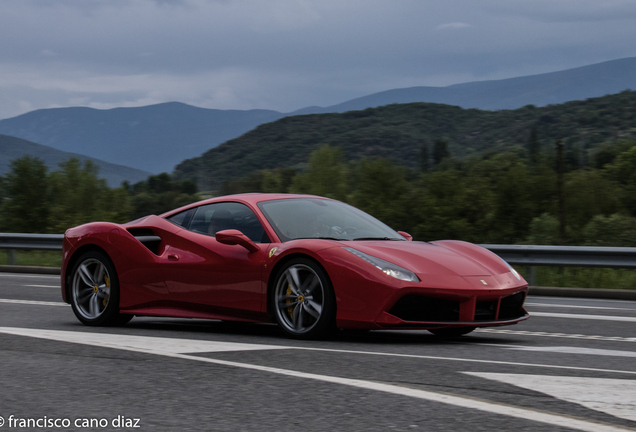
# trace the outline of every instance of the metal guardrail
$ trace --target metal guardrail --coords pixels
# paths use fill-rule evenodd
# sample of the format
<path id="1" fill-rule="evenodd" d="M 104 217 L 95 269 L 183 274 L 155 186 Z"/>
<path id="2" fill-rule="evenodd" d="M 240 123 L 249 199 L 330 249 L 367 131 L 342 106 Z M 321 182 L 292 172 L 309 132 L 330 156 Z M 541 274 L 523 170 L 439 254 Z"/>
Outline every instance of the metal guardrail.
<path id="1" fill-rule="evenodd" d="M 528 267 L 527 282 L 532 286 L 536 286 L 536 266 L 556 266 L 563 267 L 567 266 L 586 267 L 625 268 L 636 268 L 636 247 L 600 247 L 578 246 L 548 246 L 526 245 L 493 245 L 483 244 L 482 246 L 497 254 L 512 265 L 524 265 Z"/>
<path id="2" fill-rule="evenodd" d="M 0 249 L 4 249 L 8 250 L 8 259 L 9 265 L 16 265 L 16 250 L 57 250 L 61 251 L 63 242 L 64 234 L 35 234 L 13 233 L 0 233 Z"/>
<path id="3" fill-rule="evenodd" d="M 511 264 L 516 265 L 524 265 L 528 267 L 528 283 L 534 287 L 536 279 L 536 266 L 568 266 L 591 267 L 624 268 L 636 268 L 636 248 L 629 247 L 598 247 L 576 246 L 548 246 L 526 245 L 503 245 L 481 244 L 486 248 L 495 253 Z M 9 253 L 9 265 L 15 265 L 15 250 L 61 250 L 64 234 L 38 234 L 0 233 L 0 249 L 6 249 Z"/>

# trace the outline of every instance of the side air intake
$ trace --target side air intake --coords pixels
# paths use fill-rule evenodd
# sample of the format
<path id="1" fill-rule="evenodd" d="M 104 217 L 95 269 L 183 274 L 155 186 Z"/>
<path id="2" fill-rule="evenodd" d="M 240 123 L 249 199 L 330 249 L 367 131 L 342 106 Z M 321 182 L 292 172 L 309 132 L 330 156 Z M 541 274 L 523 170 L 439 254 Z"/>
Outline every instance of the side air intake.
<path id="1" fill-rule="evenodd" d="M 127 231 L 132 235 L 155 255 L 159 255 L 159 250 L 161 243 L 162 239 L 153 232 L 152 229 L 146 228 L 131 228 Z"/>

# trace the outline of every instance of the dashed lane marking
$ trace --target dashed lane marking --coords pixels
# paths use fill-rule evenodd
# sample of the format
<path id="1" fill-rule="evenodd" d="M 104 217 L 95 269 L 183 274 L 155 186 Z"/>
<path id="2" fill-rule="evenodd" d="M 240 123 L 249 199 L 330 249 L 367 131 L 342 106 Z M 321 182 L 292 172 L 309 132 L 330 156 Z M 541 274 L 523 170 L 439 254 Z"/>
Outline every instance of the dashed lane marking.
<path id="1" fill-rule="evenodd" d="M 58 302 L 36 301 L 28 300 L 6 299 L 0 299 L 0 303 L 20 304 L 33 305 L 57 306 L 70 306 L 69 304 L 62 302 Z"/>
<path id="2" fill-rule="evenodd" d="M 557 333 L 541 332 L 531 331 L 515 330 L 499 329 L 482 328 L 475 330 L 475 332 L 484 333 L 530 336 L 577 339 L 592 340 L 608 341 L 631 342 L 636 342 L 636 337 L 605 336 L 593 335 L 573 334 Z"/>
<path id="3" fill-rule="evenodd" d="M 527 346 L 519 345 L 497 344 L 478 344 L 485 346 L 491 346 L 505 349 L 536 352 L 544 352 L 566 354 L 578 354 L 604 356 L 621 357 L 627 357 L 636 358 L 636 352 L 631 351 L 615 350 L 599 349 L 582 347 L 566 346 Z"/>
<path id="4" fill-rule="evenodd" d="M 23 285 L 21 286 L 30 287 L 47 288 L 52 288 L 61 289 L 60 285 L 37 285 L 31 284 L 29 285 Z"/>
<path id="5" fill-rule="evenodd" d="M 553 304 L 537 303 L 527 302 L 523 305 L 526 306 L 547 307 L 566 308 L 575 308 L 588 309 L 611 310 L 617 310 L 636 311 L 636 309 L 632 308 L 605 307 L 597 306 L 574 305 L 560 304 Z"/>
<path id="6" fill-rule="evenodd" d="M 503 404 L 455 395 L 440 393 L 385 383 L 331 376 L 257 365 L 182 354 L 193 347 L 187 344 L 202 344 L 206 341 L 190 341 L 178 339 L 167 339 L 161 343 L 157 343 L 156 338 L 110 334 L 31 329 L 0 327 L 0 332 L 9 334 L 55 340 L 97 346 L 103 346 L 102 342 L 106 341 L 108 347 L 124 350 L 160 355 L 169 357 L 258 371 L 296 378 L 313 380 L 347 386 L 365 390 L 376 391 L 465 408 L 567 428 L 590 432 L 614 432 L 634 429 L 603 423 Z M 262 345 L 263 349 L 268 349 L 270 345 Z M 179 345 L 173 347 L 172 342 Z"/>
<path id="7" fill-rule="evenodd" d="M 636 322 L 636 317 L 616 316 L 595 315 L 577 314 L 554 313 L 540 312 L 532 312 L 532 316 L 560 318 L 573 319 L 596 320 L 611 321 L 632 322 Z"/>
<path id="8" fill-rule="evenodd" d="M 28 274 L 14 273 L 10 273 L 0 272 L 0 277 L 4 277 L 31 278 L 43 278 L 50 279 L 54 278 L 59 280 L 60 279 L 60 275 L 38 275 Z"/>

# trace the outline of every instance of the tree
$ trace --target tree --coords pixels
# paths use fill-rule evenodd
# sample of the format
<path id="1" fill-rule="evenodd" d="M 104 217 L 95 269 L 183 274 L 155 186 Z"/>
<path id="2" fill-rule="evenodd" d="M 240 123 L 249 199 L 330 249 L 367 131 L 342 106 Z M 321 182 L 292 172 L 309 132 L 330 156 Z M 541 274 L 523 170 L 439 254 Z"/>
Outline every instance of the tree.
<path id="1" fill-rule="evenodd" d="M 132 218 L 136 219 L 151 214 L 161 214 L 167 211 L 189 204 L 198 200 L 196 184 L 192 181 L 188 180 L 178 181 L 173 180 L 172 176 L 166 173 L 149 176 L 147 180 L 139 182 L 128 188 L 130 198 Z"/>
<path id="2" fill-rule="evenodd" d="M 547 213 L 545 213 L 537 217 L 536 217 L 530 222 L 529 233 L 526 243 L 536 245 L 556 245 L 560 244 L 559 223 L 557 218 Z"/>
<path id="3" fill-rule="evenodd" d="M 616 181 L 622 186 L 621 197 L 621 201 L 623 206 L 632 216 L 636 216 L 636 146 L 634 146 L 619 154 L 612 163 L 606 165 L 606 171 L 610 178 Z"/>
<path id="4" fill-rule="evenodd" d="M 566 217 L 568 225 L 568 235 L 576 244 L 584 241 L 582 237 L 583 228 L 597 215 L 609 215 L 618 211 L 620 204 L 621 191 L 617 183 L 607 178 L 601 170 L 575 170 L 566 176 L 564 185 L 566 198 L 565 205 Z"/>
<path id="5" fill-rule="evenodd" d="M 421 171 L 423 172 L 427 172 L 429 168 L 429 149 L 427 144 L 426 142 L 422 144 L 419 155 L 419 166 Z"/>
<path id="6" fill-rule="evenodd" d="M 450 154 L 448 150 L 448 146 L 447 141 L 441 139 L 435 140 L 434 146 L 433 157 L 435 165 L 439 165 L 443 159 L 450 157 Z"/>
<path id="7" fill-rule="evenodd" d="M 630 216 L 619 214 L 613 214 L 607 217 L 602 215 L 595 216 L 587 225 L 584 229 L 585 244 L 593 246 L 636 247 L 636 218 Z"/>
<path id="8" fill-rule="evenodd" d="M 408 201 L 410 186 L 405 177 L 405 169 L 394 164 L 386 159 L 376 158 L 378 159 L 363 159 L 354 166 L 356 187 L 350 200 L 353 205 L 374 216 L 395 229 L 404 230 L 409 229 L 409 210 Z"/>
<path id="9" fill-rule="evenodd" d="M 307 172 L 294 177 L 290 190 L 297 193 L 306 193 L 329 197 L 340 200 L 345 200 L 347 191 L 347 168 L 343 161 L 343 153 L 341 148 L 325 145 L 318 150 L 312 153 L 309 160 L 309 166 Z"/>
<path id="10" fill-rule="evenodd" d="M 9 232 L 36 233 L 46 232 L 49 222 L 49 185 L 47 179 L 47 169 L 42 160 L 28 156 L 11 161 L 11 171 L 4 179 L 5 198 L 1 210 L 0 224 L 2 231 Z"/>
<path id="11" fill-rule="evenodd" d="M 50 231 L 57 233 L 64 232 L 67 228 L 88 222 L 99 221 L 108 221 L 122 223 L 129 220 L 130 209 L 127 192 L 123 188 L 113 189 L 108 188 L 105 180 L 98 177 L 99 168 L 90 161 L 85 161 L 83 165 L 78 159 L 72 158 L 60 164 L 60 170 L 51 173 L 49 177 L 51 196 L 50 208 L 52 221 Z"/>
<path id="12" fill-rule="evenodd" d="M 535 125 L 531 129 L 527 145 L 528 157 L 530 164 L 534 165 L 538 163 L 540 156 L 540 145 L 538 139 L 537 129 Z"/>

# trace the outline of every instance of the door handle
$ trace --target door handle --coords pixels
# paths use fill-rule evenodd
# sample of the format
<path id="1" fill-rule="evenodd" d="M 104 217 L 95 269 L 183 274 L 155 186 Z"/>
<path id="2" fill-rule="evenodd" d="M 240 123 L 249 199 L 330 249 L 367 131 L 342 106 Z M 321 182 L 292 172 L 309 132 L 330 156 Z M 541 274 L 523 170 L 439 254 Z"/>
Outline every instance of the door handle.
<path id="1" fill-rule="evenodd" d="M 171 261 L 177 261 L 179 260 L 179 256 L 175 254 L 169 254 L 168 256 L 168 260 Z"/>

